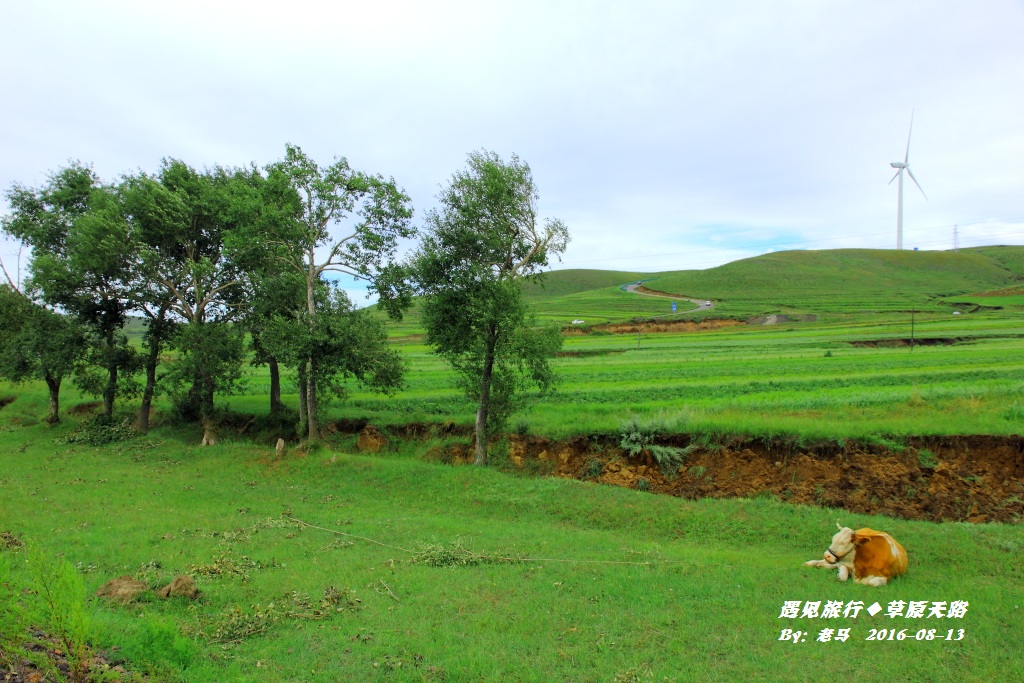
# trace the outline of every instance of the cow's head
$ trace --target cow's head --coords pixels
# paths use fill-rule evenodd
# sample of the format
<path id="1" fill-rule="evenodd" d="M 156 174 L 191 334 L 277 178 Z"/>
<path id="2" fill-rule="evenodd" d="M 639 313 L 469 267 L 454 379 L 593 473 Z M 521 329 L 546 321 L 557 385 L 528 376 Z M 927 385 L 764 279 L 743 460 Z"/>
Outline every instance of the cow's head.
<path id="1" fill-rule="evenodd" d="M 824 554 L 824 559 L 830 563 L 834 564 L 838 562 L 856 548 L 856 546 L 866 542 L 871 539 L 858 537 L 854 531 L 847 527 L 842 527 L 837 520 L 837 526 L 839 530 L 833 537 L 831 544 Z"/>

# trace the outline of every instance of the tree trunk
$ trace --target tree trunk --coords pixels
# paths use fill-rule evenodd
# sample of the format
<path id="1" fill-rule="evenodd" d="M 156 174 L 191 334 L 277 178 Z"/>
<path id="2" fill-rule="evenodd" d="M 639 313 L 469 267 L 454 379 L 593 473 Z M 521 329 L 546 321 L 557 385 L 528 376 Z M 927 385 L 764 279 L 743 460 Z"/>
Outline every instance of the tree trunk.
<path id="1" fill-rule="evenodd" d="M 484 362 L 480 388 L 480 395 L 475 427 L 476 440 L 475 453 L 475 465 L 486 465 L 487 459 L 487 443 L 488 439 L 487 422 L 490 400 L 491 381 L 495 357 L 496 333 L 493 323 L 488 329 L 485 344 L 486 344 Z"/>
<path id="2" fill-rule="evenodd" d="M 60 422 L 59 411 L 59 393 L 61 381 L 59 377 L 55 379 L 48 373 L 44 376 L 49 392 L 49 413 L 46 419 L 47 424 L 53 425 Z"/>
<path id="3" fill-rule="evenodd" d="M 216 430 L 217 426 L 215 418 L 214 399 L 214 390 L 213 381 L 211 378 L 203 387 L 203 392 L 201 408 L 201 418 L 204 431 L 203 439 L 201 445 L 205 446 L 212 445 L 216 445 L 218 441 Z"/>
<path id="4" fill-rule="evenodd" d="M 307 404 L 306 400 L 307 394 L 306 376 L 307 378 L 306 363 L 303 362 L 299 364 L 297 381 L 298 383 L 299 407 L 299 433 L 301 434 L 307 430 Z"/>
<path id="5" fill-rule="evenodd" d="M 307 390 L 306 409 L 307 413 L 308 435 L 308 441 L 317 441 L 320 437 L 317 410 L 316 377 L 315 366 L 313 356 L 308 359 Z"/>
<path id="6" fill-rule="evenodd" d="M 284 408 L 281 398 L 280 371 L 278 362 L 276 358 L 270 357 L 268 363 L 270 374 L 270 414 L 274 415 L 282 411 Z"/>
<path id="7" fill-rule="evenodd" d="M 155 390 L 156 378 L 156 373 L 161 347 L 161 340 L 160 335 L 162 331 L 153 327 L 162 324 L 165 311 L 161 310 L 159 317 L 154 321 L 150 321 L 149 341 L 149 351 L 146 361 L 145 369 L 146 373 L 146 381 L 143 392 L 141 406 L 136 421 L 136 429 L 142 433 L 148 433 L 150 411 Z"/>
<path id="8" fill-rule="evenodd" d="M 106 337 L 106 351 L 108 367 L 108 381 L 103 393 L 104 409 L 104 415 L 108 420 L 112 419 L 114 403 L 116 395 L 118 372 L 116 357 L 114 350 L 114 330 L 108 330 Z"/>
<path id="9" fill-rule="evenodd" d="M 318 423 L 316 385 L 316 372 L 315 359 L 311 355 L 308 360 L 306 382 L 306 409 L 309 441 L 317 441 L 320 437 Z M 315 285 L 318 277 L 316 271 L 314 249 L 311 244 L 307 256 L 307 263 L 309 270 L 307 274 L 307 311 L 309 318 L 310 331 L 311 337 L 315 334 L 316 320 Z"/>

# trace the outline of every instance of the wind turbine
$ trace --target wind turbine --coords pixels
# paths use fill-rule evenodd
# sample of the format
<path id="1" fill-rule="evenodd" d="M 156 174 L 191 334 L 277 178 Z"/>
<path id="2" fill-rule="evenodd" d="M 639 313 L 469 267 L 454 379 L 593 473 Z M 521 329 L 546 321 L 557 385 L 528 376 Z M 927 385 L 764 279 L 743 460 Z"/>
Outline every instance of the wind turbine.
<path id="1" fill-rule="evenodd" d="M 898 170 L 889 183 L 890 185 L 893 180 L 899 179 L 898 186 L 897 240 L 897 250 L 902 250 L 903 236 L 902 220 L 903 210 L 903 172 L 905 170 L 927 201 L 927 196 L 914 176 L 909 166 L 909 150 L 913 121 L 913 109 L 912 114 L 905 157 L 903 162 L 891 162 L 891 166 Z"/>

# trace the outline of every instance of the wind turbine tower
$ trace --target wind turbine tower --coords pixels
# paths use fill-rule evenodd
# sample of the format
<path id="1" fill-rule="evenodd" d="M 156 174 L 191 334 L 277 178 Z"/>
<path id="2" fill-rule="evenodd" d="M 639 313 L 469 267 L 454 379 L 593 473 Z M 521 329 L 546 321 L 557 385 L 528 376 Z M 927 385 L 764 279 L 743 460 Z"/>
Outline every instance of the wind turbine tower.
<path id="1" fill-rule="evenodd" d="M 898 200 L 897 223 L 897 250 L 902 250 L 903 246 L 903 229 L 902 225 L 903 209 L 903 171 L 907 172 L 927 201 L 927 196 L 914 176 L 909 166 L 909 150 L 913 121 L 913 109 L 912 114 L 904 162 L 891 162 L 891 166 L 898 170 L 889 183 L 898 178 Z"/>

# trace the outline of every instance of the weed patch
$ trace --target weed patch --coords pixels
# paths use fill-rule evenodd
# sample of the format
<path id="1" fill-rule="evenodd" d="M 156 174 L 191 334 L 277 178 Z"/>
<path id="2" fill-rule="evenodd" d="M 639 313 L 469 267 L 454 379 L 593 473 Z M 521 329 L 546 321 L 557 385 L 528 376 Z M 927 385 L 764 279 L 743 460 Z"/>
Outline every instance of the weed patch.
<path id="1" fill-rule="evenodd" d="M 131 439 L 139 434 L 126 422 L 119 424 L 112 423 L 109 419 L 102 415 L 96 415 L 81 422 L 74 432 L 53 440 L 58 444 L 79 444 L 93 446 L 99 446 Z"/>
<path id="2" fill-rule="evenodd" d="M 927 449 L 920 449 L 917 453 L 917 458 L 919 465 L 922 469 L 933 469 L 937 466 L 938 462 L 937 458 L 933 452 Z"/>
<path id="3" fill-rule="evenodd" d="M 24 547 L 24 543 L 20 537 L 10 531 L 2 531 L 0 534 L 0 549 L 7 550 L 19 550 Z"/>
<path id="4" fill-rule="evenodd" d="M 244 610 L 236 605 L 209 620 L 199 633 L 211 642 L 227 646 L 236 645 L 251 637 L 261 635 L 279 622 L 293 620 L 321 621 L 338 613 L 361 609 L 361 603 L 349 589 L 339 589 L 328 587 L 319 601 L 312 601 L 309 596 L 293 591 L 278 600 L 265 605 L 255 604 Z"/>
<path id="5" fill-rule="evenodd" d="M 279 568 L 285 566 L 274 560 L 267 562 L 257 561 L 245 556 L 234 557 L 226 551 L 207 564 L 189 564 L 189 573 L 212 578 L 233 577 L 238 577 L 244 582 L 249 581 L 251 572 L 272 568 Z"/>
<path id="6" fill-rule="evenodd" d="M 454 540 L 446 546 L 433 544 L 421 544 L 414 553 L 410 563 L 435 567 L 458 566 L 473 566 L 485 564 L 515 563 L 520 560 L 514 558 L 479 554 L 471 551 L 463 546 L 461 540 Z"/>
<path id="7" fill-rule="evenodd" d="M 620 426 L 620 447 L 634 457 L 645 453 L 650 455 L 655 461 L 663 473 L 669 476 L 674 476 L 683 464 L 687 453 L 680 447 L 659 445 L 655 443 L 656 439 L 665 435 L 669 429 L 663 420 L 658 419 L 654 420 L 642 421 L 636 416 L 632 416 Z"/>

